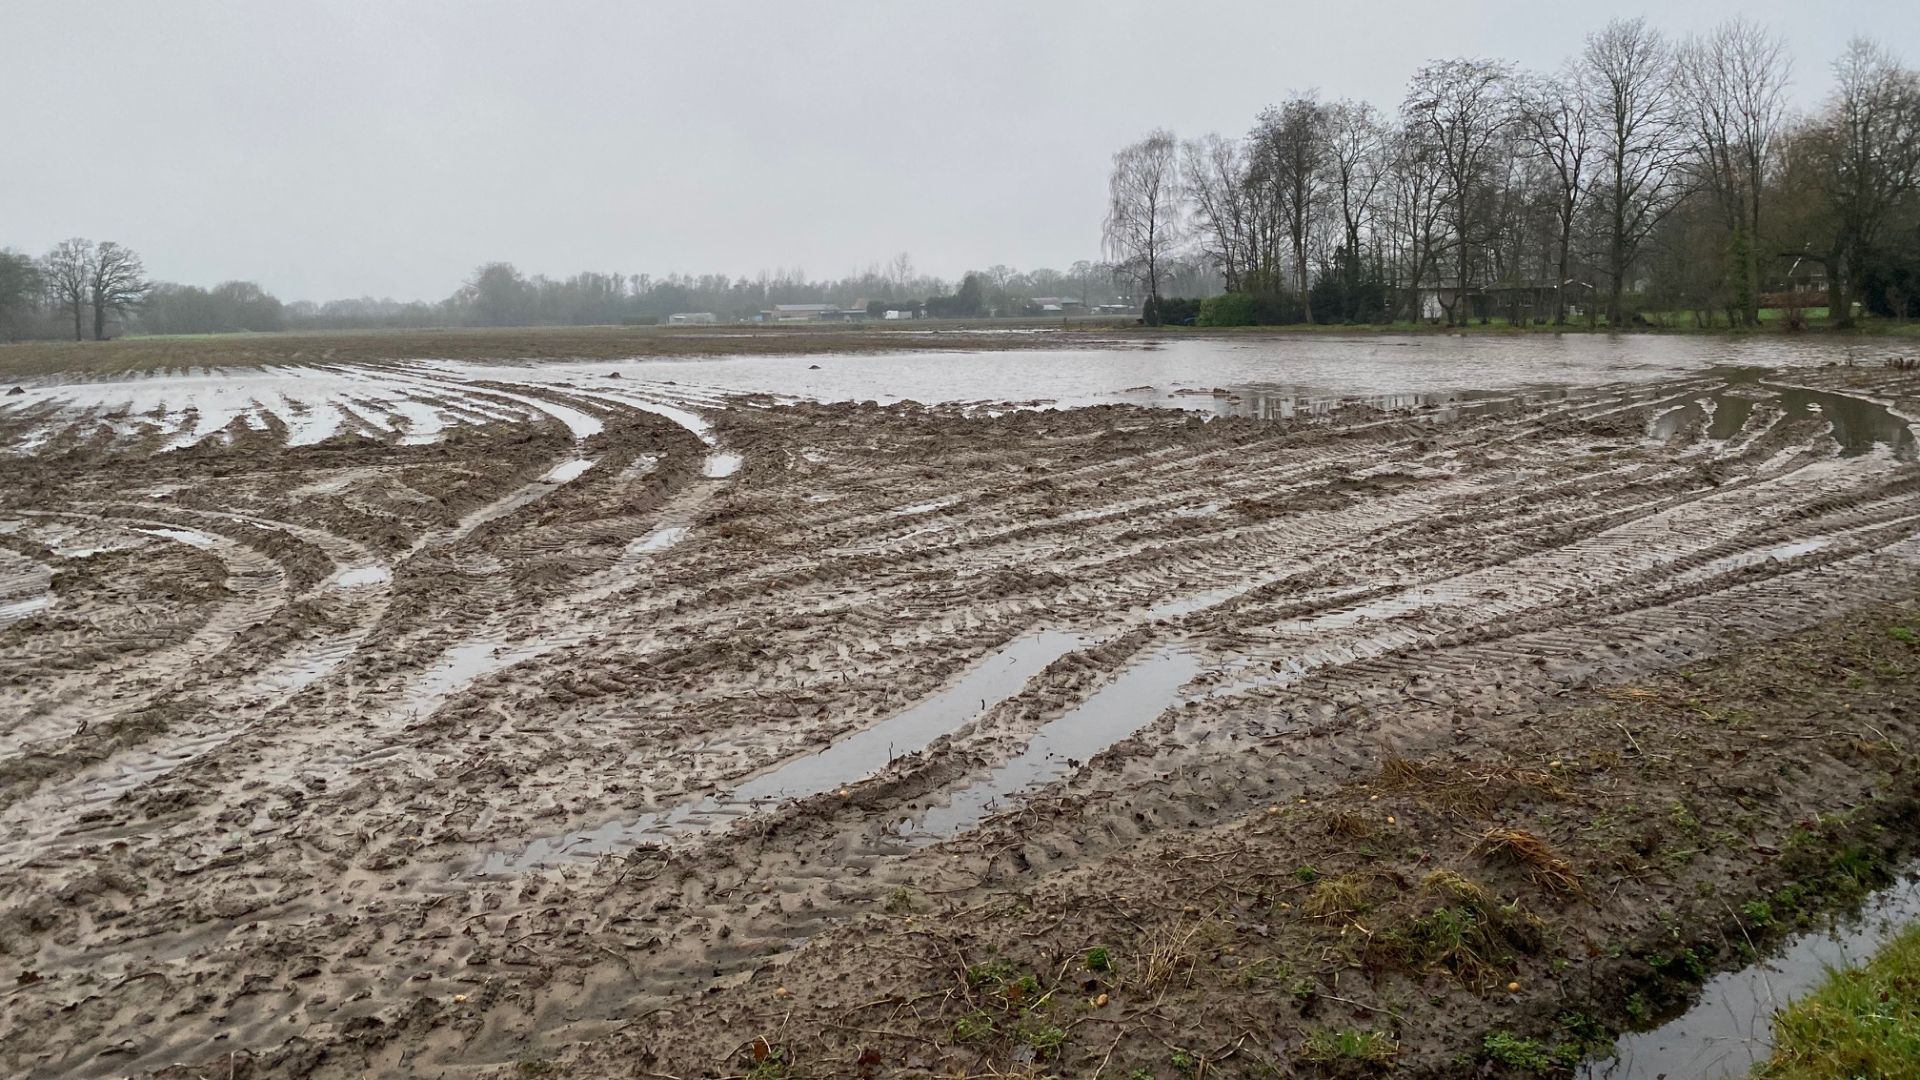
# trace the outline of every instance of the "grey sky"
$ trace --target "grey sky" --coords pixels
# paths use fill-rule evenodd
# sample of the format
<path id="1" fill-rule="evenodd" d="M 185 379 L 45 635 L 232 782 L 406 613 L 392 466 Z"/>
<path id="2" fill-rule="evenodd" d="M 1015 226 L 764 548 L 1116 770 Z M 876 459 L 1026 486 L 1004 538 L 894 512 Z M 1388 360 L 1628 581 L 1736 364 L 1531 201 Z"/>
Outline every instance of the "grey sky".
<path id="1" fill-rule="evenodd" d="M 1394 107 L 1413 68 L 1440 55 L 1492 55 L 1550 69 L 1609 17 L 1642 10 L 1507 0 L 1461 3 L 783 3 L 395 2 L 107 3 L 100 0 L 0 0 L 0 99 L 8 166 L 0 170 L 0 244 L 38 252 L 70 234 L 117 240 L 141 250 L 154 276 L 202 284 L 250 277 L 287 299 L 370 295 L 438 299 L 482 260 L 509 259 L 528 272 L 755 272 L 789 266 L 835 277 L 909 251 L 918 269 L 951 277 L 970 267 L 1064 265 L 1097 254 L 1106 169 L 1113 150 L 1158 125 L 1183 135 L 1243 131 L 1261 106 L 1305 87 Z M 1676 0 L 1646 14 L 1669 34 L 1695 32 L 1743 10 L 1791 40 L 1797 100 L 1816 99 L 1847 36 L 1867 32 L 1920 63 L 1920 27 L 1907 0 L 1807 4 L 1800 0 Z"/>

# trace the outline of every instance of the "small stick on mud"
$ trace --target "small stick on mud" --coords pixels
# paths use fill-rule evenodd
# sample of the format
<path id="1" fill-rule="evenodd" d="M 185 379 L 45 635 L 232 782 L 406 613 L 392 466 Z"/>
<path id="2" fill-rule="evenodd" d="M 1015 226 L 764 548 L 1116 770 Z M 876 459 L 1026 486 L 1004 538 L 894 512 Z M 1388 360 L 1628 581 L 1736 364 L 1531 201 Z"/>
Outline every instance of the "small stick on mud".
<path id="1" fill-rule="evenodd" d="M 874 1036 L 918 1041 L 938 1048 L 942 1045 L 938 1040 L 916 1033 L 854 1026 L 828 1020 L 825 1024 L 827 1028 Z"/>
<path id="2" fill-rule="evenodd" d="M 1117 1034 L 1097 1067 L 1092 1077 L 1096 1080 L 1103 1074 L 1118 1044 L 1127 1033 L 1127 1029 L 1123 1028 Z"/>
<path id="3" fill-rule="evenodd" d="M 1402 1024 L 1406 1023 L 1405 1018 L 1389 1008 L 1373 1006 L 1354 1000 L 1322 992 L 1315 996 L 1327 1000 L 1339 1002 L 1373 1013 L 1385 1015 Z"/>
<path id="4" fill-rule="evenodd" d="M 1645 753 L 1639 745 L 1631 732 L 1624 724 L 1616 721 L 1615 724 L 1625 735 L 1630 746 L 1634 753 L 1645 756 Z"/>

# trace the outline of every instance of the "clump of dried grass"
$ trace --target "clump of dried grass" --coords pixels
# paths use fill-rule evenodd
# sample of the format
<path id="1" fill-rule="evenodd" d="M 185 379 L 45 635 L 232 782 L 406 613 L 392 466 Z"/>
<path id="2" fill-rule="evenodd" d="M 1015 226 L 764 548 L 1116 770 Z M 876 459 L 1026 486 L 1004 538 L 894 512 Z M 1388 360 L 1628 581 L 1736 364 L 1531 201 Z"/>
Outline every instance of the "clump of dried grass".
<path id="1" fill-rule="evenodd" d="M 1354 917 L 1369 908 L 1368 883 L 1357 875 L 1342 875 L 1317 882 L 1302 905 L 1303 912 L 1311 918 L 1352 922 Z"/>
<path id="2" fill-rule="evenodd" d="M 1148 952 L 1141 967 L 1143 984 L 1151 992 L 1156 993 L 1170 986 L 1175 979 L 1191 974 L 1195 959 L 1194 939 L 1198 936 L 1203 924 L 1195 923 L 1182 932 L 1173 933 L 1156 943 Z"/>
<path id="3" fill-rule="evenodd" d="M 1572 797 L 1563 783 L 1549 772 L 1521 769 L 1503 765 L 1472 765 L 1462 766 L 1416 763 L 1394 754 L 1383 761 L 1377 783 L 1383 790 L 1410 794 L 1443 811 L 1465 818 L 1486 818 L 1507 801 L 1523 796 L 1561 801 Z"/>
<path id="4" fill-rule="evenodd" d="M 1475 851 L 1484 858 L 1519 866 L 1535 885 L 1557 894 L 1572 894 L 1580 891 L 1580 881 L 1570 864 L 1534 833 L 1521 829 L 1492 828 L 1483 833 L 1475 845 Z"/>
<path id="5" fill-rule="evenodd" d="M 1329 834 L 1356 839 L 1364 839 L 1373 836 L 1373 829 L 1366 819 L 1360 815 L 1343 811 L 1334 811 L 1327 816 L 1326 827 Z"/>

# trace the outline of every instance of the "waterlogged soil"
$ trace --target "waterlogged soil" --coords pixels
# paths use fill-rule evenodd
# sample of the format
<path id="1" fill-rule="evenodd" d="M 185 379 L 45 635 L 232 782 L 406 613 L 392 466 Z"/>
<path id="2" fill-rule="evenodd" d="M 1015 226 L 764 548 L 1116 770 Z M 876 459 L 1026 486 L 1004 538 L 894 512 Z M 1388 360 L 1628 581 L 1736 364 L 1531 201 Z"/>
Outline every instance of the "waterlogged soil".
<path id="1" fill-rule="evenodd" d="M 1920 570 L 1920 471 L 1902 434 L 1920 404 L 1920 374 L 1847 366 L 1661 374 L 1475 397 L 1469 408 L 1365 398 L 1253 417 L 1123 405 L 1048 410 L 746 398 L 600 368 L 336 365 L 271 399 L 184 401 L 171 390 L 130 411 L 37 405 L 0 412 L 0 599 L 34 606 L 0 622 L 0 1072 L 24 1076 L 701 1075 L 1226 1074 L 1495 1069 L 1485 1046 L 1595 1049 L 1605 1033 L 1671 1009 L 1697 977 L 1845 891 L 1911 838 L 1915 572 Z M 1680 402 L 1749 401 L 1739 426 L 1662 421 Z M 1839 397 L 1883 437 L 1861 440 L 1793 393 Z M 1767 927 L 1727 921 L 1757 897 L 1775 904 Z"/>
<path id="2" fill-rule="evenodd" d="M 768 951 L 744 981 L 717 981 L 702 999 L 663 1006 L 607 1035 L 527 1063 L 566 1075 L 861 1075 L 1627 1077 L 1738 1076 L 1764 1052 L 1768 1008 L 1829 962 L 1860 953 L 1863 930 L 1830 937 L 1828 915 L 1911 916 L 1912 884 L 1896 875 L 1920 842 L 1919 590 L 1909 578 L 1907 597 L 1663 676 L 1525 697 L 1483 686 L 1436 709 L 1407 694 L 1378 693 L 1347 709 L 1349 722 L 1380 733 L 1327 777 L 1292 784 L 1278 777 L 1312 746 L 1353 737 L 1330 726 L 1169 766 L 1143 745 L 1114 750 L 1110 768 L 1137 781 L 1081 784 L 928 854 L 917 875 L 865 893 L 837 924 L 798 949 Z M 648 872 L 670 876 L 680 864 L 665 858 Z"/>

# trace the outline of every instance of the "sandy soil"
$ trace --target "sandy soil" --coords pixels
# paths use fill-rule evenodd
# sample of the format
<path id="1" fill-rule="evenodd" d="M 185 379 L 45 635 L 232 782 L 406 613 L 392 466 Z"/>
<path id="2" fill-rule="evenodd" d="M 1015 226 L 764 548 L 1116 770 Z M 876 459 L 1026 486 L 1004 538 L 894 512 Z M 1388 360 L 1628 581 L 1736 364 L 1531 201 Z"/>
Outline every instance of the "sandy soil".
<path id="1" fill-rule="evenodd" d="M 1603 982 L 1661 922 L 1701 912 L 1699 888 L 1782 871 L 1787 833 L 1808 813 L 1889 816 L 1887 776 L 1913 744 L 1912 654 L 1829 642 L 1859 678 L 1860 716 L 1767 707 L 1809 681 L 1796 667 L 1836 619 L 1899 619 L 1920 562 L 1920 469 L 1884 446 L 1843 447 L 1835 399 L 1920 416 L 1920 375 L 1839 367 L 1735 386 L 1717 376 L 1517 398 L 1439 418 L 1353 406 L 1267 422 L 1118 407 L 1053 412 L 640 399 L 618 388 L 469 387 L 532 408 L 414 444 L 374 424 L 302 446 L 271 424 L 168 452 L 141 425 L 76 425 L 6 461 L 0 529 L 0 1071 L 23 1076 L 208 1075 L 780 1075 L 1335 1071 L 1354 1063 L 1314 1049 L 1314 1030 L 1392 1030 L 1402 1067 L 1444 1073 L 1491 1023 L 1546 1037 L 1555 1003 L 1500 987 L 1547 985 L 1574 964 Z M 1490 928 L 1469 959 L 1418 946 L 1413 921 L 1444 907 Z M 1520 821 L 1560 856 L 1486 838 Z M 1688 702 L 1693 677 L 1719 680 L 1709 707 Z M 1731 432 L 1713 423 L 1732 399 L 1751 403 Z"/>

